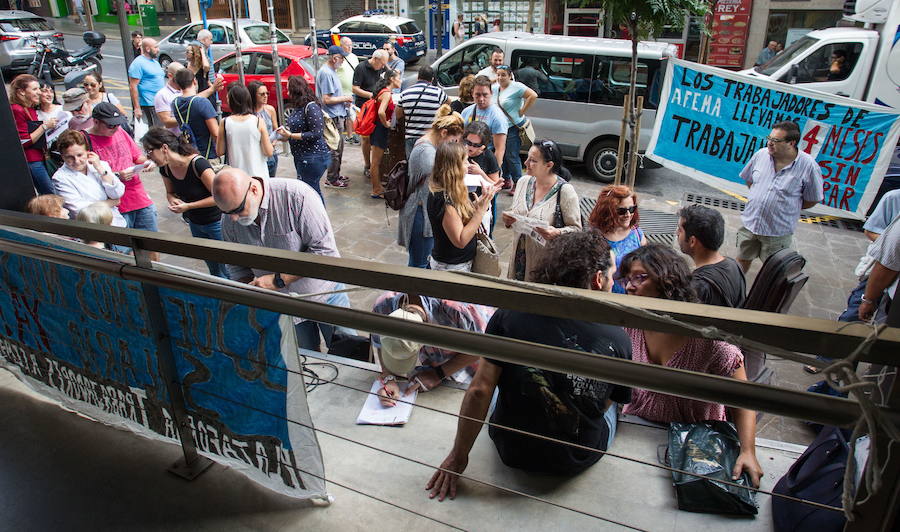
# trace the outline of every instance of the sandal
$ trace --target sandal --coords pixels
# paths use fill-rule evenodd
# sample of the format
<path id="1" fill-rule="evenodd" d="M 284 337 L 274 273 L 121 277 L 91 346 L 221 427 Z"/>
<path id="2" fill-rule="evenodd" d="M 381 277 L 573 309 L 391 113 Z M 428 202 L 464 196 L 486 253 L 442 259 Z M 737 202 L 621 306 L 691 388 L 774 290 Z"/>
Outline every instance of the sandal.
<path id="1" fill-rule="evenodd" d="M 383 201 L 384 197 L 383 194 L 376 194 L 372 193 L 374 194 L 370 194 L 370 198 L 375 199 L 382 199 Z"/>

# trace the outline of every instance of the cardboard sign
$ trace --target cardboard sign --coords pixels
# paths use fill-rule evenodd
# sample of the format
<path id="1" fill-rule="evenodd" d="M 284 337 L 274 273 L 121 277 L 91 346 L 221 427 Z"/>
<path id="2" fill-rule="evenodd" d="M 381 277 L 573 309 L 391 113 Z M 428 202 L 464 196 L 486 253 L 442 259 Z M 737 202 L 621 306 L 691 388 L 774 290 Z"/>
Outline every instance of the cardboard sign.
<path id="1" fill-rule="evenodd" d="M 665 166 L 727 191 L 746 195 L 748 190 L 738 174 L 755 152 L 766 147 L 765 139 L 775 123 L 788 120 L 796 122 L 801 130 L 799 149 L 813 156 L 820 166 L 824 181 L 824 201 L 812 210 L 817 213 L 862 219 L 875 196 L 895 151 L 900 133 L 900 114 L 892 109 L 785 84 L 685 61 L 670 59 L 647 155 Z"/>

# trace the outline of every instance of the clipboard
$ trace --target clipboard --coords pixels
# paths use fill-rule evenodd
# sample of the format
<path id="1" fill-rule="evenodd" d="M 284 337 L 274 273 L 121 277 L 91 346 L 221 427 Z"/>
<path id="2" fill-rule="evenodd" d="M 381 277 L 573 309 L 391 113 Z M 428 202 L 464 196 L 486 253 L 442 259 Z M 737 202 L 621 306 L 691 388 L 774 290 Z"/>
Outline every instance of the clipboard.
<path id="1" fill-rule="evenodd" d="M 47 147 L 46 139 L 46 135 L 42 134 L 40 138 L 30 146 L 25 149 L 32 149 L 30 148 L 38 149 L 42 151 L 46 151 Z M 31 134 L 39 127 L 43 124 L 43 121 L 38 121 L 28 120 L 27 123 L 28 133 Z M 27 140 L 23 142 L 23 146 L 24 145 Z"/>

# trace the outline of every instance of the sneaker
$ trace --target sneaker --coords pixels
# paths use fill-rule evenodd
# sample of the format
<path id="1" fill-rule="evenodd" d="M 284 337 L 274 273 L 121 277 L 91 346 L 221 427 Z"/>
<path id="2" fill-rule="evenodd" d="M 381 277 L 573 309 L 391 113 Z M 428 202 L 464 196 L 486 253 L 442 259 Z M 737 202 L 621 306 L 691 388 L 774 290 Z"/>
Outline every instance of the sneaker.
<path id="1" fill-rule="evenodd" d="M 354 134 L 351 138 L 351 143 L 359 145 L 360 143 L 361 145 L 361 139 L 359 135 L 358 134 Z"/>
<path id="2" fill-rule="evenodd" d="M 326 179 L 323 183 L 325 187 L 334 188 L 347 188 L 349 185 L 347 181 L 343 181 L 339 179 L 337 180 L 330 180 Z"/>
<path id="3" fill-rule="evenodd" d="M 369 168 L 365 168 L 364 171 L 364 177 L 367 179 L 371 179 L 371 175 L 370 170 Z"/>

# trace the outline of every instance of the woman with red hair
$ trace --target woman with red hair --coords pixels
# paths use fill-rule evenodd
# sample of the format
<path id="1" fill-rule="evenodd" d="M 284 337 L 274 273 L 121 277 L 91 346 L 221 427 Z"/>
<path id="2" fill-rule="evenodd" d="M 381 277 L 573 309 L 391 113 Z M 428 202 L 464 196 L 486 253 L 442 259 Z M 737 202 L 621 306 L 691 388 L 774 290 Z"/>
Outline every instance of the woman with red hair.
<path id="1" fill-rule="evenodd" d="M 639 225 L 638 199 L 636 194 L 627 186 L 619 185 L 611 185 L 603 188 L 599 195 L 594 208 L 590 215 L 589 220 L 590 225 L 604 236 L 608 242 L 615 256 L 617 270 L 623 257 L 630 252 L 646 244 L 646 239 Z M 618 279 L 613 286 L 613 293 L 625 293 L 625 288 Z"/>

